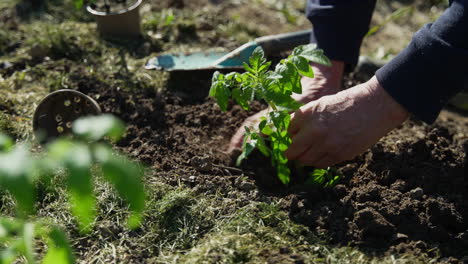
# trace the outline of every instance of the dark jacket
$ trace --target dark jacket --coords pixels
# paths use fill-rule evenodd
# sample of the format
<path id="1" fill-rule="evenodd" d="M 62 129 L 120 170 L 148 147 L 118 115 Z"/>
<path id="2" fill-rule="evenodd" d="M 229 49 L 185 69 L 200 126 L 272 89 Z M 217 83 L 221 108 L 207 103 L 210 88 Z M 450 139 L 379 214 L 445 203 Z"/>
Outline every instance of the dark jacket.
<path id="1" fill-rule="evenodd" d="M 426 25 L 415 34 L 412 40 L 406 48 L 392 60 L 376 72 L 376 76 L 383 88 L 398 102 L 417 117 L 428 123 L 432 123 L 437 117 L 441 109 L 451 97 L 463 88 L 464 84 L 468 79 L 468 0 L 454 0 L 446 11 L 433 23 Z M 317 43 L 320 48 L 324 49 L 326 54 L 330 59 L 341 60 L 351 65 L 356 64 L 362 39 L 368 30 L 370 21 L 375 4 L 375 0 L 308 0 L 307 9 L 307 15 L 314 27 L 313 41 Z"/>

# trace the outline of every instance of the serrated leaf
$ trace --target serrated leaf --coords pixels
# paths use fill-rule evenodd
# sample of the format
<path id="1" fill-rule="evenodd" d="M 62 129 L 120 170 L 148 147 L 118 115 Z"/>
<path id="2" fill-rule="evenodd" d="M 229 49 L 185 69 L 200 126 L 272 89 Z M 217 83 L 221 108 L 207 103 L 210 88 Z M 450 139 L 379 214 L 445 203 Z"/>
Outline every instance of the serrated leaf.
<path id="1" fill-rule="evenodd" d="M 298 56 L 303 54 L 307 54 L 312 52 L 316 50 L 317 50 L 317 44 L 313 43 L 309 43 L 309 44 L 297 46 L 297 47 L 293 49 L 292 55 L 294 56 Z"/>
<path id="2" fill-rule="evenodd" d="M 49 234 L 48 239 L 48 250 L 42 262 L 44 264 L 58 264 L 56 263 L 65 264 L 70 264 L 75 262 L 73 254 L 71 248 L 65 235 L 62 231 L 54 227 Z"/>
<path id="3" fill-rule="evenodd" d="M 250 67 L 247 63 L 243 62 L 243 66 L 246 71 L 254 75 L 256 74 L 256 71 Z"/>
<path id="4" fill-rule="evenodd" d="M 278 84 L 280 87 L 280 91 L 284 94 L 288 95 L 290 97 L 291 94 L 288 92 L 300 93 L 298 94 L 302 93 L 302 88 L 300 80 L 301 80 L 301 77 L 297 70 L 297 69 L 293 63 L 287 62 L 284 64 L 282 64 L 276 67 L 275 72 L 282 76 L 279 80 Z"/>
<path id="5" fill-rule="evenodd" d="M 136 164 L 120 156 L 113 155 L 108 147 L 104 146 L 100 146 L 96 148 L 95 155 L 100 163 L 103 173 L 105 179 L 112 184 L 119 194 L 129 205 L 132 214 L 129 219 L 128 224 L 130 228 L 136 228 L 140 224 L 141 218 L 145 205 L 145 191 L 141 179 L 143 175 L 143 169 Z"/>
<path id="6" fill-rule="evenodd" d="M 125 125 L 121 120 L 114 116 L 110 114 L 102 114 L 104 115 L 84 117 L 77 120 L 73 123 L 72 130 L 74 134 L 86 140 L 91 141 L 97 141 L 101 139 L 105 136 L 109 137 L 112 141 L 118 141 L 123 135 L 125 131 Z"/>
<path id="7" fill-rule="evenodd" d="M 240 88 L 236 88 L 232 90 L 232 96 L 241 107 L 245 110 L 249 110 L 248 98 L 247 96 L 249 95 L 245 95 Z"/>
<path id="8" fill-rule="evenodd" d="M 218 72 L 215 72 L 212 79 L 212 84 L 209 92 L 209 96 L 214 97 L 217 101 L 218 104 L 221 109 L 221 110 L 226 111 L 231 93 L 230 89 L 225 81 L 225 76 Z"/>
<path id="9" fill-rule="evenodd" d="M 308 61 L 313 62 L 327 66 L 331 66 L 331 62 L 324 54 L 323 50 L 319 49 L 317 49 L 315 44 L 307 44 L 309 45 L 304 45 L 296 47 L 293 52 L 293 56 L 301 56 L 308 60 Z"/>
<path id="10" fill-rule="evenodd" d="M 254 72 L 260 72 L 260 68 L 266 61 L 263 49 L 260 46 L 255 48 L 250 57 L 249 60 L 250 65 Z"/>
<path id="11" fill-rule="evenodd" d="M 271 66 L 271 62 L 267 62 L 263 64 L 262 64 L 258 70 L 260 72 L 266 72 L 269 68 Z"/>
<path id="12" fill-rule="evenodd" d="M 291 117 L 288 111 L 271 111 L 269 115 L 275 127 L 280 131 L 287 131 L 288 128 L 291 120 Z"/>
<path id="13" fill-rule="evenodd" d="M 299 73 L 300 74 L 304 76 L 312 78 L 314 77 L 314 73 L 312 68 L 308 61 L 308 60 L 301 56 L 293 56 L 291 59 L 291 61 L 294 65 Z M 295 92 L 297 93 L 301 93 L 301 91 L 299 92 Z"/>
<path id="14" fill-rule="evenodd" d="M 312 185 L 318 185 L 325 188 L 333 187 L 334 186 L 340 181 L 341 177 L 336 171 L 331 168 L 327 168 L 329 169 L 314 169 L 310 174 L 309 172 L 309 177 L 305 182 L 305 184 Z"/>
<path id="15" fill-rule="evenodd" d="M 270 155 L 271 150 L 269 148 L 266 144 L 264 138 L 260 135 L 256 133 L 255 134 L 251 136 L 256 140 L 256 145 L 255 147 L 259 149 L 261 153 L 267 157 L 271 156 Z"/>

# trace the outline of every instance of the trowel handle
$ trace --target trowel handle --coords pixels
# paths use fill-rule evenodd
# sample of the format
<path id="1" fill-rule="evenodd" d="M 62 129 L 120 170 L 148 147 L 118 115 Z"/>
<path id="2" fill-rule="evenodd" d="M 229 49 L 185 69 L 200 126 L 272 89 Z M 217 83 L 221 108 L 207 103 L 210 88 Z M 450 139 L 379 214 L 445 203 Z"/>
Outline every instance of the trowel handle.
<path id="1" fill-rule="evenodd" d="M 276 55 L 284 51 L 291 50 L 295 47 L 301 45 L 308 44 L 310 41 L 310 36 L 313 30 L 305 30 L 291 33 L 287 33 L 275 35 L 271 35 L 262 37 L 255 39 L 255 42 L 262 47 L 267 55 Z"/>

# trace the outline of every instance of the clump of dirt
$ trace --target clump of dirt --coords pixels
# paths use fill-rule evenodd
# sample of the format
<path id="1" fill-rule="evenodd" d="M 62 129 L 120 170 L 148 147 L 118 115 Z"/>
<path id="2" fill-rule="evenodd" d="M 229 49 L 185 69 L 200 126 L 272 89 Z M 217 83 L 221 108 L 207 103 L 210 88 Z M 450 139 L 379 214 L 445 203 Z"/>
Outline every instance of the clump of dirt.
<path id="1" fill-rule="evenodd" d="M 279 199 L 295 221 L 306 225 L 329 238 L 331 243 L 357 246 L 379 253 L 409 253 L 436 256 L 462 258 L 468 256 L 468 159 L 465 153 L 468 148 L 468 118 L 451 113 L 444 113 L 437 123 L 429 126 L 415 120 L 408 121 L 385 137 L 368 151 L 351 161 L 341 164 L 338 168 L 344 176 L 340 184 L 330 189 L 306 189 L 293 186 L 279 190 L 275 173 L 265 158 L 255 155 L 240 168 L 233 167 L 234 159 L 223 152 L 231 136 L 246 117 L 263 107 L 257 103 L 249 113 L 233 105 L 227 112 L 222 112 L 212 99 L 205 99 L 207 89 L 195 89 L 173 90 L 160 93 L 150 90 L 129 92 L 105 87 L 94 89 L 84 85 L 87 94 L 95 98 L 105 112 L 111 112 L 122 118 L 128 125 L 127 136 L 117 145 L 132 156 L 144 162 L 157 171 L 156 175 L 172 185 L 183 183 L 201 192 L 211 193 L 220 192 L 229 195 L 228 189 L 236 188 L 240 191 L 251 194 L 252 199 Z M 254 180 L 262 184 L 259 189 Z M 352 79 L 347 83 L 356 83 Z"/>

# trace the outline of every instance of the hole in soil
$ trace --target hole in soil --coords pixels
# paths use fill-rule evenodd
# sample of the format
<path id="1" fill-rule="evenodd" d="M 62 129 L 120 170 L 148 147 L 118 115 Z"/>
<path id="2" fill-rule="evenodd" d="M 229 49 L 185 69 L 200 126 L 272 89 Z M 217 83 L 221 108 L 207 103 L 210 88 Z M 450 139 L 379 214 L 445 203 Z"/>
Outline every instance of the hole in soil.
<path id="1" fill-rule="evenodd" d="M 60 114 L 57 114 L 55 118 L 55 119 L 57 122 L 61 122 L 62 120 L 62 118 Z"/>

